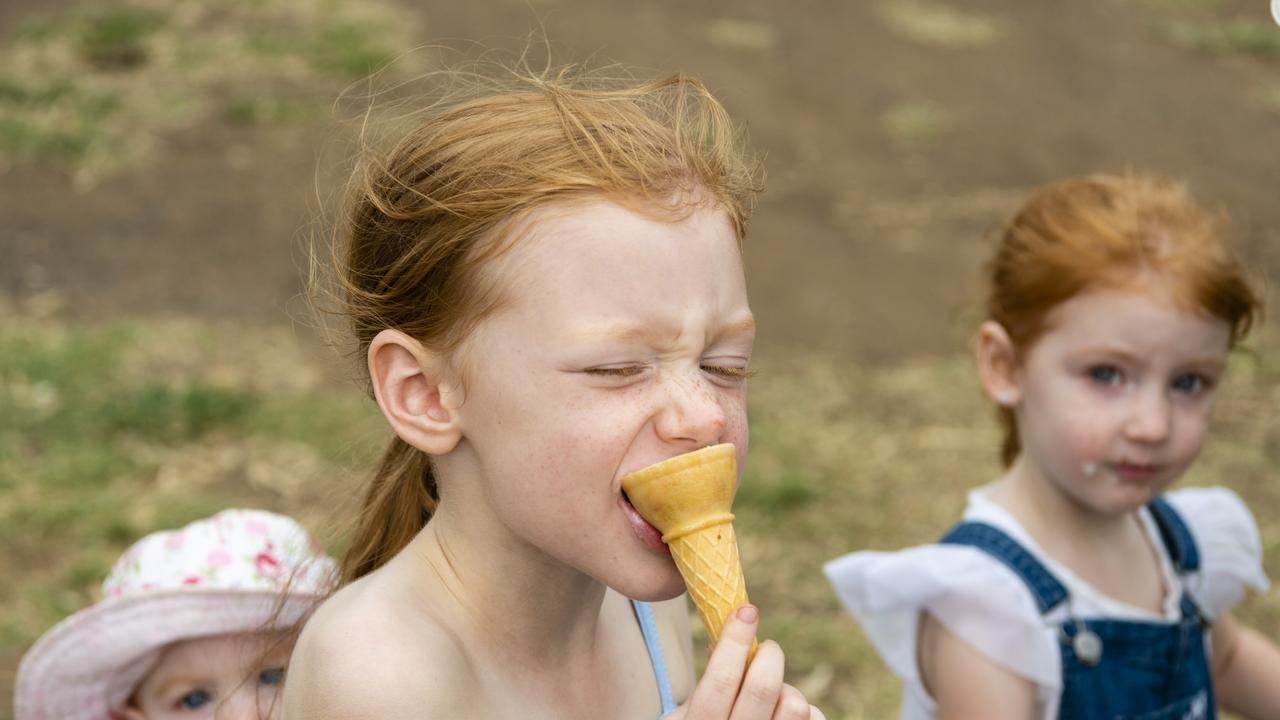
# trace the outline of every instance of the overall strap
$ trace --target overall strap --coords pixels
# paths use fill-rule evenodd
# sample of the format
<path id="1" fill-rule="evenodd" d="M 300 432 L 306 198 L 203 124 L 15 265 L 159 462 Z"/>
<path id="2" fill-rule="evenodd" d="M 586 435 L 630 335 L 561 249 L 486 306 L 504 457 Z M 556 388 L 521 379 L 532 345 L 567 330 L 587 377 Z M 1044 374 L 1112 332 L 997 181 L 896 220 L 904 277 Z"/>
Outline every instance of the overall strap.
<path id="1" fill-rule="evenodd" d="M 962 522 L 953 528 L 940 540 L 940 544 L 962 545 L 974 547 L 994 557 L 1015 572 L 1031 591 L 1042 614 L 1046 613 L 1068 599 L 1068 591 L 1033 555 L 1009 535 L 989 524 L 977 522 Z"/>
<path id="2" fill-rule="evenodd" d="M 1149 503 L 1148 508 L 1156 524 L 1165 547 L 1172 562 L 1179 573 L 1195 572 L 1200 569 L 1200 559 L 1195 541 L 1185 522 L 1169 502 L 1162 496 L 1157 496 Z"/>
<path id="3" fill-rule="evenodd" d="M 662 716 L 677 708 L 672 691 L 664 658 L 656 622 L 652 608 L 649 603 L 635 600 L 630 600 L 638 620 L 654 673 L 657 680 L 660 697 Z"/>

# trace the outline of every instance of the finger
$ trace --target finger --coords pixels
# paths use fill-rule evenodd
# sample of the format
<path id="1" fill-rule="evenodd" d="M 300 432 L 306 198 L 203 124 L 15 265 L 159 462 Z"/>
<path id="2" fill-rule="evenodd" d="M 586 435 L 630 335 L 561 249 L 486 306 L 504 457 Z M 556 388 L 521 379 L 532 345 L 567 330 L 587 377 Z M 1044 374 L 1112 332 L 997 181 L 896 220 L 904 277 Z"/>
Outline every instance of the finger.
<path id="1" fill-rule="evenodd" d="M 728 717 L 738 695 L 745 673 L 748 654 L 758 626 L 758 611 L 753 605 L 744 605 L 736 610 L 729 618 L 711 655 L 704 673 L 694 689 L 684 716 L 686 720 L 719 720 Z"/>
<path id="2" fill-rule="evenodd" d="M 784 686 L 783 680 L 785 665 L 785 659 L 779 644 L 770 640 L 760 644 L 758 652 L 748 668 L 731 715 L 730 720 L 771 720 L 775 715 Z"/>
<path id="3" fill-rule="evenodd" d="M 782 688 L 772 720 L 811 720 L 811 706 L 800 691 L 787 683 Z"/>
<path id="4" fill-rule="evenodd" d="M 810 706 L 810 711 L 809 720 L 826 720 L 825 714 L 819 709 L 815 706 Z"/>

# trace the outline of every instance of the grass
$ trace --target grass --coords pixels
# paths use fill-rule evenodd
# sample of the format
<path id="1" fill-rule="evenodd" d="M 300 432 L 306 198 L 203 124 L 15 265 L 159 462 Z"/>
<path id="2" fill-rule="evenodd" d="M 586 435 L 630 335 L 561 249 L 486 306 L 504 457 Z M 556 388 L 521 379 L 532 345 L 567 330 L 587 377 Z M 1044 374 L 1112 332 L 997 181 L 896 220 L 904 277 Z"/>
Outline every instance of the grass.
<path id="1" fill-rule="evenodd" d="M 73 41 L 82 57 L 92 65 L 102 69 L 122 69 L 144 64 L 148 58 L 149 38 L 166 24 L 167 16 L 158 10 L 123 8 L 94 8 L 80 16 L 74 32 Z"/>
<path id="2" fill-rule="evenodd" d="M 945 3 L 928 0 L 889 0 L 879 4 L 879 13 L 883 21 L 893 30 L 904 37 L 923 45 L 946 48 L 977 48 L 989 46 L 998 40 L 1005 30 L 1004 24 L 995 17 Z"/>
<path id="3" fill-rule="evenodd" d="M 350 388 L 319 387 L 288 331 L 217 332 L 180 322 L 72 327 L 7 316 L 0 319 L 0 548 L 0 569 L 9 579 L 0 589 L 0 694 L 10 690 L 17 659 L 36 637 L 62 617 L 94 600 L 100 583 L 116 557 L 139 536 L 158 529 L 177 526 L 232 505 L 247 505 L 287 511 L 321 531 L 332 518 L 348 469 L 371 463 L 381 436 L 371 404 Z M 0 695 L 0 717 L 6 717 L 12 703 Z"/>
<path id="4" fill-rule="evenodd" d="M 1176 45 L 1209 53 L 1241 53 L 1268 56 L 1280 54 L 1280 29 L 1274 23 L 1263 20 L 1239 20 L 1173 21 L 1168 26 L 1168 36 Z"/>
<path id="5" fill-rule="evenodd" d="M 222 117 L 236 124 L 287 124 L 313 121 L 345 85 L 384 68 L 412 46 L 412 30 L 389 0 L 349 3 L 326 0 L 279 0 L 275 2 L 194 0 L 177 5 L 161 0 L 85 0 L 65 14 L 25 24 L 0 41 L 0 163 L 49 162 L 68 168 L 83 188 L 125 168 L 144 164 L 161 135 Z"/>
<path id="6" fill-rule="evenodd" d="M 1270 56 L 1280 53 L 1280 29 L 1271 18 L 1266 2 L 1251 3 L 1229 2 L 1222 0 L 1144 0 L 1145 8 L 1134 8 L 1146 15 L 1152 15 L 1156 27 L 1168 42 L 1180 47 L 1208 54 L 1240 54 Z"/>
<path id="7" fill-rule="evenodd" d="M 770 24 L 765 22 L 731 18 L 719 18 L 710 22 L 707 28 L 707 39 L 716 47 L 753 51 L 763 51 L 771 49 L 778 44 L 777 30 Z"/>
<path id="8" fill-rule="evenodd" d="M 914 149 L 927 145 L 940 137 L 945 131 L 949 123 L 948 113 L 936 103 L 925 100 L 913 100 L 892 105 L 881 117 L 881 127 L 895 145 L 907 149 Z"/>
<path id="9" fill-rule="evenodd" d="M 0 570 L 8 580 L 0 589 L 0 675 L 10 680 L 23 650 L 55 621 L 91 602 L 113 559 L 137 537 L 236 505 L 265 507 L 293 515 L 338 546 L 335 520 L 353 511 L 349 500 L 387 435 L 369 401 L 351 387 L 324 380 L 320 352 L 283 330 L 209 326 L 177 320 L 80 326 L 5 315 L 0 321 Z M 964 356 L 958 355 L 875 369 L 816 355 L 764 362 L 751 390 L 751 450 L 735 509 L 750 593 L 763 611 L 763 632 L 787 648 L 789 675 L 834 720 L 894 717 L 897 711 L 899 687 L 852 620 L 842 612 L 819 570 L 823 562 L 851 550 L 899 548 L 932 541 L 959 516 L 967 490 L 995 476 L 997 432 Z M 1260 522 L 1270 575 L 1280 578 L 1280 487 L 1272 476 L 1280 461 L 1280 341 L 1264 336 L 1257 357 L 1236 357 L 1221 396 L 1215 439 L 1185 482 L 1227 484 L 1243 495 Z M 1267 595 L 1249 600 L 1237 615 L 1270 637 L 1280 636 L 1280 600 Z M 0 696 L 0 718 L 11 704 Z"/>

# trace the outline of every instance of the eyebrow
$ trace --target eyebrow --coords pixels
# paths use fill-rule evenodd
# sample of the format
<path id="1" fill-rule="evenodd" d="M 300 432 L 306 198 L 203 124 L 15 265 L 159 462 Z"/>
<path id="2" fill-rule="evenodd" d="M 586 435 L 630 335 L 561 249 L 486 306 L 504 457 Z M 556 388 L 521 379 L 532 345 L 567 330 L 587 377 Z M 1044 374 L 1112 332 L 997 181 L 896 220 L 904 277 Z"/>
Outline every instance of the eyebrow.
<path id="1" fill-rule="evenodd" d="M 1079 355 L 1101 354 L 1115 356 L 1130 362 L 1143 360 L 1145 356 L 1120 348 L 1108 346 L 1091 346 L 1080 350 Z M 1179 363 L 1178 367 L 1208 368 L 1219 369 L 1225 367 L 1226 363 L 1217 357 L 1205 356 L 1206 357 L 1195 358 L 1183 363 Z"/>
<path id="2" fill-rule="evenodd" d="M 678 327 L 672 333 L 650 325 L 625 322 L 605 323 L 574 333 L 574 337 L 587 340 L 606 339 L 628 342 L 650 342 L 659 347 L 672 347 L 678 344 L 682 331 Z M 753 315 L 748 314 L 739 319 L 713 329 L 709 336 L 712 340 L 727 336 L 754 333 L 756 325 Z"/>

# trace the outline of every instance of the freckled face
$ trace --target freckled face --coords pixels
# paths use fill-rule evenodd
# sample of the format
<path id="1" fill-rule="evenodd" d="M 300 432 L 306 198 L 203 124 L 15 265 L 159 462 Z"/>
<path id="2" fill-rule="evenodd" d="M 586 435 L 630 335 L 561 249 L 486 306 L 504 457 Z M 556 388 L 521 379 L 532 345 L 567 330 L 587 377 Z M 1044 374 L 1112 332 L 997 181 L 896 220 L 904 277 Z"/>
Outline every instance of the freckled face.
<path id="1" fill-rule="evenodd" d="M 1155 280 L 1133 290 L 1097 289 L 1082 293 L 1055 307 L 1047 319 L 1050 329 L 1027 352 L 1017 375 L 1022 399 L 1016 410 L 1020 436 L 1029 468 L 1084 505 L 1103 513 L 1128 512 L 1143 504 L 1179 478 L 1199 454 L 1207 434 L 1216 386 L 1225 368 L 1230 330 L 1225 321 L 1178 307 L 1165 287 Z"/>
<path id="2" fill-rule="evenodd" d="M 133 705 L 124 712 L 130 720 L 191 720 L 210 718 L 218 720 L 256 720 L 279 717 L 279 696 L 291 648 L 289 644 L 277 647 L 277 637 L 269 634 L 224 635 L 178 642 L 166 647 L 154 668 L 137 687 Z"/>
<path id="3" fill-rule="evenodd" d="M 477 327 L 460 352 L 468 374 L 466 397 L 458 413 L 463 433 L 461 452 L 471 458 L 484 491 L 478 502 L 512 538 L 635 599 L 671 598 L 685 589 L 664 546 L 645 537 L 622 497 L 620 479 L 627 473 L 675 455 L 717 443 L 735 443 L 740 467 L 747 451 L 746 370 L 755 334 L 735 232 L 722 209 L 701 209 L 677 223 L 653 219 L 604 200 L 540 209 L 496 272 L 508 304 Z"/>

